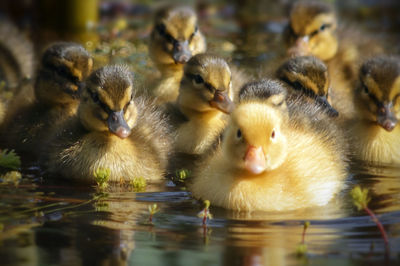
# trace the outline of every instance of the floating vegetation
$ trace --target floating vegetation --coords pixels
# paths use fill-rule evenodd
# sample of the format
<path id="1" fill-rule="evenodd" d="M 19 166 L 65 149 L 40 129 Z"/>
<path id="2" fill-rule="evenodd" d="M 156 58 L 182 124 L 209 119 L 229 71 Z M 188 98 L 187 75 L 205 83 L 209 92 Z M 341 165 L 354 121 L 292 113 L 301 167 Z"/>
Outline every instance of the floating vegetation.
<path id="1" fill-rule="evenodd" d="M 148 206 L 149 214 L 150 214 L 149 217 L 148 222 L 151 223 L 152 223 L 154 214 L 157 214 L 155 213 L 159 212 L 160 209 L 158 207 L 156 203 L 153 204 Z"/>
<path id="2" fill-rule="evenodd" d="M 207 222 L 207 219 L 211 220 L 213 217 L 209 210 L 210 205 L 210 201 L 209 200 L 205 200 L 204 203 L 205 206 L 203 210 L 199 212 L 197 216 L 202 219 L 203 226 L 205 226 Z"/>
<path id="3" fill-rule="evenodd" d="M 371 209 L 369 209 L 368 204 L 369 203 L 371 199 L 368 194 L 369 190 L 365 188 L 363 189 L 359 186 L 357 186 L 352 189 L 350 193 L 352 197 L 353 201 L 353 203 L 357 208 L 359 211 L 362 210 L 366 211 L 371 218 L 376 224 L 381 233 L 383 239 L 385 244 L 386 251 L 390 250 L 389 249 L 389 243 L 387 235 L 385 230 L 383 226 L 379 220 L 375 215 Z"/>
<path id="4" fill-rule="evenodd" d="M 141 192 L 145 191 L 147 185 L 146 180 L 145 178 L 141 177 L 136 177 L 131 180 L 130 180 L 129 184 L 134 191 L 137 192 Z"/>
<path id="5" fill-rule="evenodd" d="M 104 189 L 108 187 L 108 182 L 111 170 L 107 168 L 99 168 L 95 170 L 93 174 L 98 187 L 98 188 L 103 189 Z"/>
<path id="6" fill-rule="evenodd" d="M 8 150 L 6 149 L 0 152 L 0 167 L 6 168 L 8 169 L 17 170 L 20 168 L 21 164 L 20 157 L 16 154 L 14 150 Z"/>
<path id="7" fill-rule="evenodd" d="M 22 176 L 20 172 L 16 171 L 9 171 L 0 177 L 0 178 L 4 184 L 15 184 L 13 185 L 18 186 L 22 178 Z"/>
<path id="8" fill-rule="evenodd" d="M 173 182 L 178 184 L 179 183 L 183 183 L 190 177 L 191 173 L 189 170 L 185 169 L 182 169 L 175 171 L 175 174 L 173 178 Z"/>
<path id="9" fill-rule="evenodd" d="M 307 251 L 307 245 L 305 243 L 305 236 L 307 228 L 310 226 L 310 222 L 308 221 L 304 222 L 302 237 L 301 243 L 297 246 L 296 251 L 296 255 L 299 257 L 304 257 L 306 255 Z"/>

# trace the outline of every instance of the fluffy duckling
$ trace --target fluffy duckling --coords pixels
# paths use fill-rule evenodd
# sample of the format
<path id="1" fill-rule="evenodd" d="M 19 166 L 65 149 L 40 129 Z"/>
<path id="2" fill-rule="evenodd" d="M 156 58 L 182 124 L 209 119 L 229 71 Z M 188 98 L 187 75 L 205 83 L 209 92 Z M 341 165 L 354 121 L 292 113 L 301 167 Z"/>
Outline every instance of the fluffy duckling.
<path id="1" fill-rule="evenodd" d="M 132 74 L 127 67 L 119 66 L 107 66 L 93 72 L 88 78 L 82 92 L 81 101 L 76 116 L 63 124 L 59 131 L 50 142 L 43 161 L 48 165 L 47 170 L 53 174 L 58 174 L 65 178 L 87 183 L 94 182 L 93 172 L 98 168 L 111 169 L 110 181 L 129 181 L 136 177 L 142 177 L 148 180 L 156 180 L 162 177 L 166 168 L 169 146 L 169 132 L 164 119 L 159 111 L 155 109 L 154 105 L 143 98 L 135 96 Z"/>
<path id="2" fill-rule="evenodd" d="M 285 102 L 285 89 L 279 82 L 265 80 L 260 82 L 245 86 L 240 93 L 240 102 L 232 113 L 220 147 L 217 151 L 202 162 L 193 174 L 193 180 L 189 187 L 194 197 L 210 200 L 213 205 L 239 211 L 275 211 L 290 210 L 327 204 L 342 187 L 346 174 L 346 164 L 343 158 L 343 151 L 335 133 L 322 127 L 329 124 L 328 119 L 320 121 L 319 129 L 316 129 L 316 124 L 306 124 L 302 123 L 307 115 L 310 120 L 315 112 L 321 112 L 321 105 L 311 105 L 306 109 L 302 109 L 297 112 L 289 113 L 289 107 Z"/>
<path id="3" fill-rule="evenodd" d="M 360 70 L 360 79 L 358 87 L 355 90 L 354 103 L 357 112 L 357 116 L 354 120 L 349 120 L 349 129 L 356 158 L 367 161 L 380 164 L 400 164 L 400 128 L 397 124 L 400 119 L 400 57 L 379 56 L 368 60 L 363 64 Z"/>
<path id="4" fill-rule="evenodd" d="M 48 138 L 52 131 L 57 128 L 60 123 L 75 114 L 78 104 L 78 94 L 81 83 L 88 75 L 91 72 L 93 61 L 89 54 L 80 44 L 61 42 L 50 46 L 43 54 L 33 89 L 34 91 L 34 100 L 28 103 L 20 100 L 32 92 L 23 91 L 10 103 L 10 107 L 7 111 L 6 117 L 1 129 L 1 135 L 2 147 L 14 149 L 21 154 L 37 156 L 40 152 L 44 140 Z"/>
<path id="5" fill-rule="evenodd" d="M 159 103 L 175 101 L 178 95 L 179 85 L 183 75 L 183 66 L 192 56 L 206 51 L 206 41 L 198 26 L 197 16 L 191 8 L 183 6 L 175 6 L 173 7 L 167 7 L 160 10 L 156 13 L 154 27 L 151 36 L 149 48 L 150 56 L 161 73 L 161 78 L 157 80 L 152 86 L 152 95 L 158 97 Z"/>
<path id="6" fill-rule="evenodd" d="M 324 61 L 328 66 L 333 89 L 331 96 L 334 103 L 339 103 L 339 112 L 348 117 L 354 116 L 354 109 L 351 103 L 353 97 L 351 88 L 353 87 L 357 77 L 359 61 L 363 57 L 368 56 L 382 52 L 382 48 L 373 41 L 361 33 L 353 29 L 343 29 L 338 27 L 338 21 L 333 7 L 327 3 L 314 1 L 299 1 L 294 4 L 290 13 L 289 24 L 286 31 L 287 43 L 289 45 L 288 52 L 291 55 L 313 55 Z"/>
<path id="7" fill-rule="evenodd" d="M 183 154 L 182 158 L 192 155 L 200 155 L 212 147 L 216 140 L 223 130 L 227 121 L 227 115 L 233 110 L 231 72 L 229 67 L 225 60 L 217 56 L 206 54 L 199 54 L 192 57 L 185 66 L 184 71 L 184 76 L 182 80 L 177 101 L 166 105 L 167 113 L 169 114 L 170 122 L 176 134 L 174 144 L 174 149 L 176 153 L 175 159 L 171 160 L 178 168 L 185 168 L 182 164 L 182 160 L 176 160 L 179 154 Z"/>
<path id="8" fill-rule="evenodd" d="M 299 94 L 304 95 L 312 102 L 322 105 L 326 110 L 330 116 L 334 117 L 338 116 L 338 112 L 331 105 L 329 100 L 330 83 L 327 66 L 320 60 L 313 56 L 298 56 L 300 57 L 295 57 L 288 60 L 279 67 L 276 73 L 277 77 L 291 87 L 291 98 L 298 98 Z"/>

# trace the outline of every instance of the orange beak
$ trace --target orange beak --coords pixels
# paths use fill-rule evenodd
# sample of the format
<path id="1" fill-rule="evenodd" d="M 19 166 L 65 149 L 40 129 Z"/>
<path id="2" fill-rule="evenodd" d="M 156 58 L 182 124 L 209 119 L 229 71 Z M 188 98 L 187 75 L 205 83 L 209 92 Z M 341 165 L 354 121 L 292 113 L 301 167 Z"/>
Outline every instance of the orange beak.
<path id="1" fill-rule="evenodd" d="M 244 159 L 245 164 L 245 168 L 250 172 L 254 174 L 259 174 L 263 172 L 266 168 L 265 156 L 262 147 L 255 147 L 250 145 L 247 150 Z"/>

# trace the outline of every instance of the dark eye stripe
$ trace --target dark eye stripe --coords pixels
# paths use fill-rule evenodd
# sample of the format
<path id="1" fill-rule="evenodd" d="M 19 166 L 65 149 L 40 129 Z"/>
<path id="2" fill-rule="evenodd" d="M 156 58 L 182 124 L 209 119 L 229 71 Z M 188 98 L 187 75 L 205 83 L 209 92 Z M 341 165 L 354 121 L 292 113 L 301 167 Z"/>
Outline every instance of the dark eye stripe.
<path id="1" fill-rule="evenodd" d="M 88 90 L 91 97 L 94 103 L 98 104 L 107 114 L 111 112 L 111 109 L 104 103 L 100 100 L 97 93 L 90 90 Z"/>
<path id="2" fill-rule="evenodd" d="M 156 28 L 157 31 L 160 35 L 161 36 L 169 42 L 173 44 L 177 42 L 177 40 L 169 34 L 166 30 L 166 29 L 165 25 L 161 24 L 159 25 L 157 25 Z"/>

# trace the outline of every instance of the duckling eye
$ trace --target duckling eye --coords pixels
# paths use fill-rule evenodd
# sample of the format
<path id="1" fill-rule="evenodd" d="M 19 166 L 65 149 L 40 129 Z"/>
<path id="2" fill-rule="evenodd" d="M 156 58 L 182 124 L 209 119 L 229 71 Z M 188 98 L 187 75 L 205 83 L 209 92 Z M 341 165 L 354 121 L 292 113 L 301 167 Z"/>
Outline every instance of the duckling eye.
<path id="1" fill-rule="evenodd" d="M 98 94 L 96 93 L 91 92 L 90 95 L 91 93 L 91 97 L 94 103 L 98 104 L 100 102 Z"/>
<path id="2" fill-rule="evenodd" d="M 199 75 L 195 75 L 194 77 L 194 81 L 198 84 L 200 84 L 204 83 L 204 79 Z"/>
<path id="3" fill-rule="evenodd" d="M 319 30 L 321 31 L 325 30 L 328 26 L 327 24 L 323 24 L 323 26 L 322 24 Z"/>
<path id="4" fill-rule="evenodd" d="M 369 94 L 369 90 L 368 90 L 367 86 L 363 85 L 364 93 Z"/>
<path id="5" fill-rule="evenodd" d="M 198 30 L 198 26 L 196 26 L 194 32 L 190 35 L 189 40 L 189 42 L 191 42 L 193 38 L 196 34 Z"/>
<path id="6" fill-rule="evenodd" d="M 271 137 L 271 140 L 274 140 L 276 136 L 275 130 L 272 130 L 271 135 L 270 139 Z"/>
<path id="7" fill-rule="evenodd" d="M 242 133 L 240 129 L 238 129 L 236 135 L 237 139 L 241 139 L 242 135 Z"/>

